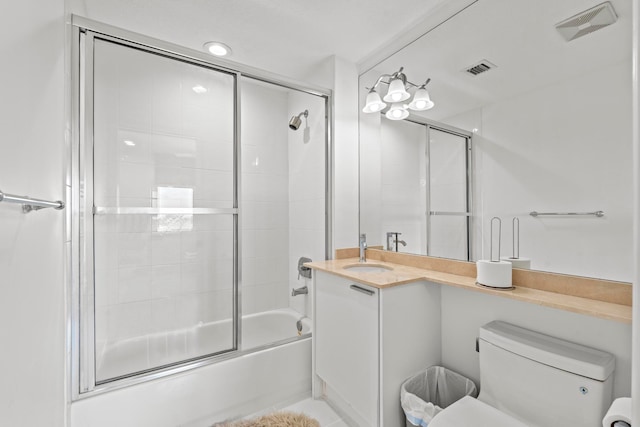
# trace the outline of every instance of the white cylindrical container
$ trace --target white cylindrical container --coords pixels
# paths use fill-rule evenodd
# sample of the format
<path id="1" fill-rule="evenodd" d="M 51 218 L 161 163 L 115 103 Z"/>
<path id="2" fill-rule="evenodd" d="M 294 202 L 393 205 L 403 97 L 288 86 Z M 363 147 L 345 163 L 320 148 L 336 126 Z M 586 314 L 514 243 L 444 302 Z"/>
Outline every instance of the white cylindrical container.
<path id="1" fill-rule="evenodd" d="M 476 262 L 477 272 L 477 282 L 481 285 L 497 288 L 512 288 L 512 263 L 505 261 L 500 261 L 480 260 Z"/>
<path id="2" fill-rule="evenodd" d="M 629 426 L 632 425 L 631 420 L 631 398 L 618 398 L 613 401 L 603 420 L 602 425 L 606 427 L 614 426 L 618 421 L 621 426 L 626 422 Z"/>

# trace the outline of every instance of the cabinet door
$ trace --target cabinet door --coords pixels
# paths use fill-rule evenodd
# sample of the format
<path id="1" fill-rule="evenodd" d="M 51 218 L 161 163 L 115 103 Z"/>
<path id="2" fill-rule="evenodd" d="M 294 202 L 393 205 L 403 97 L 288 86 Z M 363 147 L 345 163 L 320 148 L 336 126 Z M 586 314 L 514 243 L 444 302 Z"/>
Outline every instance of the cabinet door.
<path id="1" fill-rule="evenodd" d="M 377 289 L 332 275 L 319 272 L 316 278 L 316 329 L 313 336 L 316 341 L 316 374 L 323 380 L 351 406 L 359 419 L 363 419 L 368 427 L 378 425 L 379 376 L 378 315 L 379 294 Z"/>

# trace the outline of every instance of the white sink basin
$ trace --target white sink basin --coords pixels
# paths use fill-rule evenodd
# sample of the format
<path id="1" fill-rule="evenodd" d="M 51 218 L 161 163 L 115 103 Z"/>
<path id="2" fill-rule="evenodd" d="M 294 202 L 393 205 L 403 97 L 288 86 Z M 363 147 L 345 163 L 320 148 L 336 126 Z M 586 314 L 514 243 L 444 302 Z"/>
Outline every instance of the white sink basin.
<path id="1" fill-rule="evenodd" d="M 343 267 L 343 268 L 353 272 L 374 273 L 381 273 L 390 271 L 394 268 L 379 264 L 351 264 Z"/>

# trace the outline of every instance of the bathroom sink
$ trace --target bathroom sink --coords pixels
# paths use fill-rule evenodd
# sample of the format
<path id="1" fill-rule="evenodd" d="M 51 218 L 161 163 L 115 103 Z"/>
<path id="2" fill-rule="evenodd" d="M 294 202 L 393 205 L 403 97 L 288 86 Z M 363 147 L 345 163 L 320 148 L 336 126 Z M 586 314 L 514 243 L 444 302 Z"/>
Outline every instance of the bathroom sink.
<path id="1" fill-rule="evenodd" d="M 343 267 L 343 268 L 348 270 L 352 272 L 375 273 L 379 273 L 391 271 L 394 268 L 379 264 L 351 264 Z"/>

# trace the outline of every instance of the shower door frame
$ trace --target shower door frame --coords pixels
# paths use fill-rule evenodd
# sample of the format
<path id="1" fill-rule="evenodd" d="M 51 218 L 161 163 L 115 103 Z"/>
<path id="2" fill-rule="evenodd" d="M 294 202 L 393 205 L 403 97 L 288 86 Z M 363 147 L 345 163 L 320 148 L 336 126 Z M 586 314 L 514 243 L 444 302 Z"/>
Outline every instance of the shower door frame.
<path id="1" fill-rule="evenodd" d="M 424 249 L 427 256 L 435 256 L 431 254 L 431 218 L 434 216 L 462 216 L 466 217 L 466 239 L 467 247 L 466 249 L 467 259 L 462 261 L 471 261 L 473 256 L 473 238 L 472 227 L 473 205 L 473 166 L 472 155 L 473 137 L 473 133 L 459 128 L 418 116 L 414 114 L 410 114 L 406 121 L 420 125 L 425 126 L 426 138 L 425 150 L 426 166 L 426 171 L 425 178 L 426 182 L 425 201 L 425 220 L 426 236 Z M 466 193 L 465 197 L 466 207 L 466 212 L 454 212 L 432 211 L 430 202 L 431 196 L 431 184 L 430 131 L 431 129 L 457 136 L 465 139 L 465 151 Z"/>
<path id="2" fill-rule="evenodd" d="M 325 258 L 330 260 L 332 251 L 333 160 L 332 126 L 333 118 L 333 98 L 331 90 L 302 83 L 258 69 L 218 59 L 203 53 L 81 17 L 72 14 L 71 19 L 70 81 L 68 121 L 70 130 L 66 168 L 66 184 L 70 210 L 66 209 L 65 234 L 67 243 L 65 276 L 69 287 L 68 340 L 68 370 L 71 374 L 70 395 L 74 401 L 101 393 L 152 380 L 262 350 L 272 346 L 268 345 L 241 351 L 242 324 L 241 230 L 239 226 L 241 215 L 241 116 L 240 111 L 241 77 L 247 77 L 325 99 Z M 233 281 L 233 350 L 179 362 L 171 365 L 133 374 L 124 378 L 97 384 L 95 374 L 94 302 L 92 292 L 87 292 L 87 277 L 93 287 L 93 248 L 86 247 L 89 242 L 93 245 L 93 238 L 85 238 L 85 234 L 93 233 L 93 206 L 82 206 L 84 202 L 93 198 L 84 193 L 93 186 L 93 169 L 89 178 L 85 165 L 93 150 L 93 117 L 85 117 L 93 114 L 93 94 L 88 92 L 86 78 L 93 66 L 85 56 L 88 52 L 92 61 L 93 38 L 104 40 L 234 76 L 234 151 L 233 208 L 224 211 L 234 216 Z"/>

